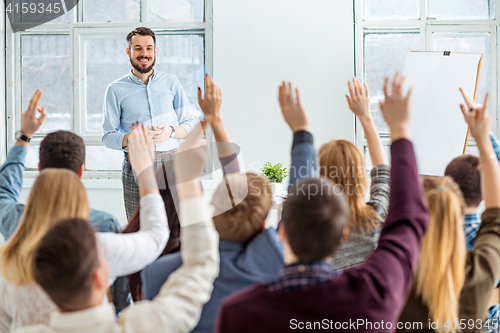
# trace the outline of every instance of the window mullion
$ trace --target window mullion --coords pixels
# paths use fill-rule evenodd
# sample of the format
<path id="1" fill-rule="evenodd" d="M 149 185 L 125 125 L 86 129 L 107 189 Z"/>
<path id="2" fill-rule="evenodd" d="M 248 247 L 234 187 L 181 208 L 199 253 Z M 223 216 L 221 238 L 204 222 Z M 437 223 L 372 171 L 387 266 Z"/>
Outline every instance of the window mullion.
<path id="1" fill-rule="evenodd" d="M 145 26 L 148 22 L 148 7 L 147 0 L 140 0 L 140 20 Z"/>

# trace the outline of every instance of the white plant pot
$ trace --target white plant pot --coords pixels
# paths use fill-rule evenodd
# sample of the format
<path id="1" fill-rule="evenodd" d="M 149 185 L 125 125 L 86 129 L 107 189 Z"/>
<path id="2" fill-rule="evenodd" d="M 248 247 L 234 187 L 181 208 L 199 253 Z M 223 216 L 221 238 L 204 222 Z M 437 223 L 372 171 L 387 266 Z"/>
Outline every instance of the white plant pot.
<path id="1" fill-rule="evenodd" d="M 272 194 L 273 197 L 281 195 L 283 192 L 283 183 L 277 183 L 273 182 L 272 184 L 271 182 Z"/>

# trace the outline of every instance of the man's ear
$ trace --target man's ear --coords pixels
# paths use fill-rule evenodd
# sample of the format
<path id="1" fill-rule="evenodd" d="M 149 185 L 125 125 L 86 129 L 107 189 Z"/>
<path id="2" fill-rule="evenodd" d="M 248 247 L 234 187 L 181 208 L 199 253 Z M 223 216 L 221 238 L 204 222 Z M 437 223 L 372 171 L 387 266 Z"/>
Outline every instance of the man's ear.
<path id="1" fill-rule="evenodd" d="M 41 172 L 40 163 L 38 163 L 38 171 Z"/>
<path id="2" fill-rule="evenodd" d="M 82 176 L 84 169 L 84 165 L 82 164 L 79 169 L 77 173 L 77 174 L 79 178 L 82 178 Z"/>
<path id="3" fill-rule="evenodd" d="M 130 49 L 128 48 L 126 48 L 126 52 L 129 57 L 130 57 Z"/>
<path id="4" fill-rule="evenodd" d="M 98 290 L 102 290 L 107 288 L 107 277 L 104 271 L 101 267 L 98 267 L 98 268 L 94 270 L 92 277 L 92 284 L 94 289 Z"/>
<path id="5" fill-rule="evenodd" d="M 155 56 L 157 52 L 157 50 L 156 45 L 155 47 Z"/>

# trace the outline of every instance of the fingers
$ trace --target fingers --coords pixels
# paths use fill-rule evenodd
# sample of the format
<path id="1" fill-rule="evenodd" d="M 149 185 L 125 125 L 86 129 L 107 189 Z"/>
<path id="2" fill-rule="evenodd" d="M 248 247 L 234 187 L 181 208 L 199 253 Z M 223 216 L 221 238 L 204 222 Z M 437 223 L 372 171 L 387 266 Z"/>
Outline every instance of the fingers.
<path id="1" fill-rule="evenodd" d="M 379 105 L 382 112 L 383 114 L 385 111 L 385 102 L 381 101 L 380 103 L 379 101 Z"/>
<path id="2" fill-rule="evenodd" d="M 460 108 L 465 120 L 467 124 L 469 123 L 468 120 L 468 109 L 464 104 L 460 104 Z"/>
<path id="3" fill-rule="evenodd" d="M 46 110 L 46 109 L 44 106 L 42 109 L 38 109 L 39 114 L 40 112 L 40 117 L 38 119 L 39 123 L 43 123 L 47 115 Z"/>
<path id="4" fill-rule="evenodd" d="M 486 111 L 488 106 L 489 100 L 489 93 L 487 93 L 485 97 L 484 104 L 482 108 L 485 112 Z"/>
<path id="5" fill-rule="evenodd" d="M 386 98 L 389 96 L 388 88 L 389 82 L 389 77 L 386 77 L 384 82 L 384 86 L 383 88 L 384 94 Z"/>
<path id="6" fill-rule="evenodd" d="M 301 105 L 300 97 L 298 88 L 295 89 L 296 95 L 296 101 L 297 105 Z"/>
<path id="7" fill-rule="evenodd" d="M 352 99 L 355 95 L 353 84 L 349 81 L 348 80 L 348 84 L 350 95 L 350 96 Z"/>
<path id="8" fill-rule="evenodd" d="M 346 96 L 349 108 L 351 108 L 352 102 L 351 98 L 347 95 Z"/>
<path id="9" fill-rule="evenodd" d="M 354 90 L 357 96 L 358 95 L 362 95 L 361 91 L 360 87 L 361 88 L 359 81 L 355 78 L 353 79 L 354 89 Z"/>
<path id="10" fill-rule="evenodd" d="M 461 87 L 459 89 L 462 94 L 463 97 L 466 103 L 469 108 L 473 108 L 476 107 L 476 104 L 471 97 L 467 92 L 466 90 Z"/>
<path id="11" fill-rule="evenodd" d="M 40 89 L 37 89 L 33 96 L 30 100 L 29 105 L 27 111 L 35 113 L 38 108 L 38 105 L 42 96 L 42 93 Z"/>
<path id="12" fill-rule="evenodd" d="M 391 89 L 392 94 L 400 93 L 400 89 L 399 91 L 400 85 L 400 81 L 401 75 L 399 71 L 398 71 L 395 75 L 393 79 L 392 86 L 392 91 Z"/>
<path id="13" fill-rule="evenodd" d="M 365 82 L 364 86 L 365 90 L 365 97 L 369 97 L 369 90 L 367 85 Z"/>
<path id="14" fill-rule="evenodd" d="M 198 97 L 198 101 L 199 105 L 202 105 L 203 101 L 201 88 L 199 86 L 198 88 L 198 94 L 197 92 Z"/>
<path id="15" fill-rule="evenodd" d="M 409 102 L 411 95 L 413 91 L 413 87 L 410 87 L 410 88 L 406 97 L 406 101 Z"/>

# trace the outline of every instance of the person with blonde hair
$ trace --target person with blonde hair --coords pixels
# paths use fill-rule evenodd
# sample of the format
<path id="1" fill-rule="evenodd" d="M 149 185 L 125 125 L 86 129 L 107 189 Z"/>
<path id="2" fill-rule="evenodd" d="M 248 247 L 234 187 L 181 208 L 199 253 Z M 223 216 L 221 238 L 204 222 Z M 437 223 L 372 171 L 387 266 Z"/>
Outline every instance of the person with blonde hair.
<path id="1" fill-rule="evenodd" d="M 367 179 L 364 159 L 362 154 L 354 144 L 345 140 L 333 140 L 322 145 L 319 150 L 320 175 L 332 180 L 343 192 L 346 197 L 351 210 L 351 216 L 344 240 L 331 259 L 334 270 L 342 270 L 360 264 L 367 259 L 377 246 L 382 226 L 388 210 L 390 185 L 390 169 L 370 110 L 369 91 L 366 84 L 362 87 L 360 82 L 356 79 L 348 83 L 350 96 L 346 96 L 350 110 L 359 118 L 364 130 L 373 167 L 371 171 L 370 199 L 365 203 L 365 194 L 367 186 Z"/>
<path id="2" fill-rule="evenodd" d="M 86 191 L 77 174 L 69 169 L 49 169 L 42 170 L 34 185 L 20 221 L 13 234 L 0 249 L 0 312 L 0 333 L 8 332 L 23 326 L 48 323 L 51 313 L 56 311 L 56 306 L 35 282 L 32 271 L 32 258 L 35 249 L 49 228 L 59 219 L 74 217 L 88 219 L 90 214 Z M 141 188 L 141 216 L 143 223 L 139 232 L 126 235 L 107 232 L 97 234 L 98 241 L 109 264 L 108 288 L 119 276 L 127 275 L 140 270 L 155 260 L 163 249 L 169 237 L 164 206 L 157 189 Z M 131 146 L 131 162 L 136 168 L 137 174 L 150 175 L 143 171 L 145 163 L 150 162 L 149 151 L 143 151 Z M 23 115 L 23 121 L 32 125 L 34 134 L 44 122 L 37 117 L 38 105 L 33 105 Z M 154 175 L 151 171 L 151 178 L 154 179 Z"/>
<path id="3" fill-rule="evenodd" d="M 424 180 L 424 188 L 430 212 L 429 228 L 422 242 L 422 252 L 415 276 L 414 285 L 399 319 L 398 332 L 474 332 L 497 326 L 496 322 L 486 322 L 486 318 L 491 296 L 500 275 L 500 170 L 489 134 L 491 119 L 487 111 L 488 95 L 483 106 L 479 107 L 464 95 L 468 107 L 461 105 L 464 117 L 476 142 L 480 154 L 482 194 L 485 202 L 485 208 L 472 250 L 467 253 L 463 227 L 464 215 L 466 206 L 460 190 L 451 177 L 437 177 Z M 414 323 L 421 324 L 418 328 Z"/>

